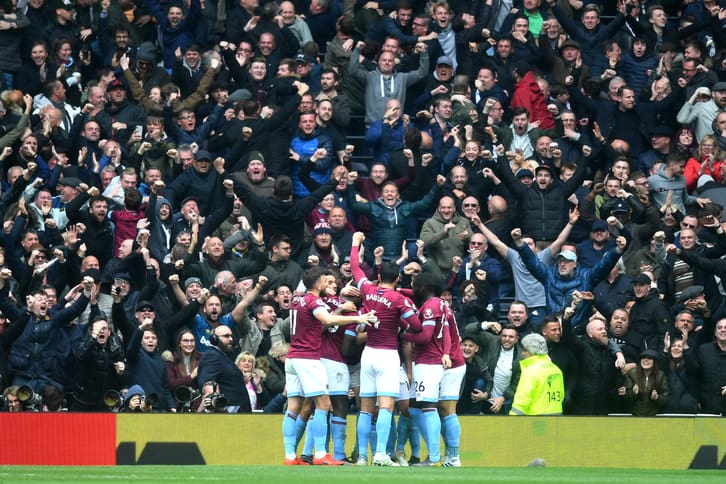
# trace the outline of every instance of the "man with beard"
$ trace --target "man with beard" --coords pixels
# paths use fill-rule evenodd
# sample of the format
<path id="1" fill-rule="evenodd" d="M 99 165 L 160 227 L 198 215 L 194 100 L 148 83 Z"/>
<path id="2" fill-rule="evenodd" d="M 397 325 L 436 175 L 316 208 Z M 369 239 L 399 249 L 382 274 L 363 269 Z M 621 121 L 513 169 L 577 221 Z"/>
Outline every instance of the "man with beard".
<path id="1" fill-rule="evenodd" d="M 209 350 L 212 345 L 210 337 L 214 329 L 220 326 L 225 326 L 229 328 L 234 332 L 237 332 L 237 325 L 242 321 L 245 316 L 246 310 L 250 303 L 243 298 L 228 314 L 222 314 L 222 306 L 221 299 L 215 295 L 210 295 L 208 289 L 202 289 L 198 302 L 202 305 L 202 309 L 201 314 L 196 314 L 190 326 L 194 334 L 197 341 L 197 350 L 200 352 L 205 352 Z M 240 338 L 235 335 L 235 341 Z"/>
<path id="2" fill-rule="evenodd" d="M 639 355 L 642 348 L 642 336 L 636 332 L 630 330 L 630 316 L 629 312 L 622 308 L 617 308 L 613 313 L 609 322 L 609 339 L 620 347 L 626 360 L 626 364 L 624 370 L 626 372 L 635 367 L 639 359 Z"/>
<path id="3" fill-rule="evenodd" d="M 91 187 L 86 191 L 82 191 L 74 198 L 66 204 L 65 210 L 70 224 L 82 223 L 87 228 L 83 235 L 83 240 L 86 245 L 88 255 L 96 256 L 100 265 L 104 267 L 113 255 L 113 229 L 107 217 L 108 211 L 108 203 L 96 187 Z M 81 209 L 88 200 L 88 209 L 82 211 Z"/>
<path id="4" fill-rule="evenodd" d="M 227 403 L 227 410 L 231 413 L 251 413 L 251 406 L 247 389 L 247 382 L 244 376 L 234 363 L 234 359 L 237 353 L 232 329 L 224 325 L 216 326 L 211 332 L 213 344 L 203 354 L 198 367 L 198 379 L 200 391 L 210 382 L 214 382 L 214 386 L 218 388 L 218 393 L 224 395 Z"/>
<path id="5" fill-rule="evenodd" d="M 624 392 L 622 376 L 618 370 L 625 366 L 625 361 L 619 347 L 608 340 L 605 320 L 598 316 L 593 316 L 586 326 L 585 336 L 581 339 L 576 337 L 572 328 L 571 319 L 575 313 L 575 308 L 583 299 L 583 295 L 579 292 L 573 295 L 573 304 L 565 308 L 562 324 L 562 337 L 564 344 L 568 346 L 576 356 L 581 373 L 574 391 L 571 409 L 573 414 L 582 415 L 606 415 L 615 402 L 619 387 Z"/>
<path id="6" fill-rule="evenodd" d="M 341 133 L 344 133 L 350 122 L 350 101 L 347 95 L 343 93 L 339 93 L 337 89 L 340 82 L 340 76 L 334 69 L 325 69 L 322 73 L 320 82 L 321 86 L 321 90 L 315 98 L 318 102 L 324 99 L 330 100 L 333 105 L 331 122 L 339 129 Z"/>

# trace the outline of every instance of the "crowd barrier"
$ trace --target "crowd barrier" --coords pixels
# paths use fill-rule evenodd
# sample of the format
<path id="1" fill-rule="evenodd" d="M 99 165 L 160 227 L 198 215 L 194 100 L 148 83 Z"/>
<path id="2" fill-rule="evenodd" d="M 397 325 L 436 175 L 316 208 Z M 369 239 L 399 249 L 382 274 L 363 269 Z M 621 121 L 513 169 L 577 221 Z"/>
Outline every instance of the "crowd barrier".
<path id="1" fill-rule="evenodd" d="M 275 465 L 282 462 L 281 415 L 237 415 L 83 414 L 61 413 L 11 414 L 0 414 L 0 465 L 142 465 L 146 464 Z M 622 417 L 462 417 L 461 457 L 466 466 L 522 466 L 536 458 L 544 458 L 548 466 L 579 467 L 670 469 L 726 469 L 726 419 L 702 417 L 670 417 L 648 418 Z M 348 420 L 348 451 L 352 450 L 356 420 L 351 416 Z"/>

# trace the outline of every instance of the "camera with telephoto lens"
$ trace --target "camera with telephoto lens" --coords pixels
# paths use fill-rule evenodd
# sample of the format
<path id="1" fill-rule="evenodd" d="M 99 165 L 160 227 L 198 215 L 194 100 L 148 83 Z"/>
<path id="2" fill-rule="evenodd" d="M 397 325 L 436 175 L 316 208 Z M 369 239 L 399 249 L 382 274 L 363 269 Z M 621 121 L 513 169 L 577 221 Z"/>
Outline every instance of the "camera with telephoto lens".
<path id="1" fill-rule="evenodd" d="M 117 410 L 121 407 L 123 403 L 123 399 L 121 395 L 118 391 L 114 390 L 109 390 L 104 393 L 103 401 L 105 406 L 111 410 Z"/>
<path id="2" fill-rule="evenodd" d="M 41 412 L 43 404 L 41 395 L 37 394 L 30 386 L 24 385 L 18 389 L 17 393 L 17 397 L 23 407 L 24 411 L 37 412 Z"/>

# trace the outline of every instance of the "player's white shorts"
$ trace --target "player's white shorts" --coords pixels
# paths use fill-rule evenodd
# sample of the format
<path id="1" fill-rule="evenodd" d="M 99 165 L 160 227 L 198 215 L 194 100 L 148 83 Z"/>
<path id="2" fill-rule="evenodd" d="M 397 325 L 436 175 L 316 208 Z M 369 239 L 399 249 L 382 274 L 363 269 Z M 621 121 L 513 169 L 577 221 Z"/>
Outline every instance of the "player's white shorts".
<path id="1" fill-rule="evenodd" d="M 360 361 L 352 365 L 348 365 L 349 374 L 350 378 L 350 388 L 360 387 L 360 372 L 361 368 Z"/>
<path id="2" fill-rule="evenodd" d="M 390 349 L 381 349 L 366 347 L 363 351 L 361 359 L 360 394 L 361 397 L 368 398 L 380 396 L 397 398 L 399 394 L 399 374 L 400 360 L 398 351 Z"/>
<path id="3" fill-rule="evenodd" d="M 285 362 L 286 385 L 288 397 L 313 397 L 327 394 L 327 375 L 326 370 L 322 363 L 318 360 L 297 358 L 287 358 Z"/>
<path id="4" fill-rule="evenodd" d="M 325 368 L 327 374 L 328 388 L 328 394 L 332 396 L 347 396 L 350 385 L 350 381 L 348 365 L 344 363 L 324 358 L 320 360 Z"/>
<path id="5" fill-rule="evenodd" d="M 396 401 L 406 401 L 415 398 L 415 391 L 412 384 L 409 379 L 406 371 L 405 366 L 401 365 L 399 369 L 399 395 Z"/>
<path id="6" fill-rule="evenodd" d="M 439 398 L 440 384 L 445 370 L 441 364 L 414 364 L 413 372 L 416 402 L 438 402 Z"/>
<path id="7" fill-rule="evenodd" d="M 460 395 L 462 383 L 466 373 L 466 364 L 455 368 L 445 369 L 440 386 L 439 400 L 442 401 L 452 401 L 450 400 L 458 401 Z"/>

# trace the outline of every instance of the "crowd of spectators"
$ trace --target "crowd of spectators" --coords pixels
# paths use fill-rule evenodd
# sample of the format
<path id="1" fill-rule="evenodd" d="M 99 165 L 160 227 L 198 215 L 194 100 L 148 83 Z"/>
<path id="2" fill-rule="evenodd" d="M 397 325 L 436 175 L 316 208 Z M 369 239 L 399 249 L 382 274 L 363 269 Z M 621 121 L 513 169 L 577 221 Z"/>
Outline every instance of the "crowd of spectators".
<path id="1" fill-rule="evenodd" d="M 726 187 L 726 3 L 715 0 L 669 2 L 550 0 L 395 1 L 331 0 L 260 2 L 256 0 L 0 0 L 0 149 L 3 223 L 0 256 L 0 382 L 7 410 L 33 409 L 280 412 L 285 404 L 284 364 L 290 336 L 289 309 L 306 267 L 322 266 L 334 271 L 347 298 L 356 299 L 349 260 L 354 230 L 367 234 L 361 265 L 373 281 L 384 260 L 399 263 L 403 289 L 423 271 L 440 278 L 460 329 L 467 368 L 458 413 L 508 413 L 518 383 L 523 336 L 541 332 L 564 378 L 565 414 L 725 413 L 726 403 L 726 241 L 723 218 Z"/>

